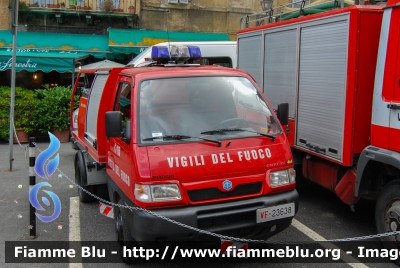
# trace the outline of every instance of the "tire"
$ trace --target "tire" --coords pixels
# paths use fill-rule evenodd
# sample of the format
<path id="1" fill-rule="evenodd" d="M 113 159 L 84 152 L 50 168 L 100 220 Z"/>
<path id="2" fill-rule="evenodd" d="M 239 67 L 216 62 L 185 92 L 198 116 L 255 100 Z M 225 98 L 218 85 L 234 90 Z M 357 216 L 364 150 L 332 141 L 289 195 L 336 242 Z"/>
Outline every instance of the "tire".
<path id="1" fill-rule="evenodd" d="M 125 245 L 126 248 L 133 248 L 136 244 L 131 235 L 127 222 L 127 209 L 116 206 L 114 206 L 114 213 L 115 225 L 116 237 L 119 244 L 121 248 L 120 247 L 119 253 L 121 260 L 125 263 L 131 263 L 135 262 L 136 258 L 132 257 L 125 257 L 122 255 L 123 251 L 122 249 Z M 123 205 L 123 202 L 121 198 L 118 202 L 118 205 Z"/>
<path id="2" fill-rule="evenodd" d="M 93 193 L 93 189 L 94 190 L 92 186 L 84 186 L 83 183 L 86 179 L 86 171 L 84 157 L 81 151 L 76 152 L 75 161 L 75 181 L 79 186 L 88 191 L 92 193 Z M 80 202 L 84 203 L 88 203 L 93 201 L 94 199 L 93 197 L 85 192 L 79 188 L 78 189 L 78 193 Z"/>
<path id="3" fill-rule="evenodd" d="M 375 210 L 375 220 L 378 234 L 390 232 L 395 231 L 400 231 L 400 179 L 391 182 L 386 185 L 381 191 L 378 197 Z M 382 237 L 381 238 L 383 245 L 386 249 L 400 249 L 400 235 L 395 236 L 397 237 L 392 236 Z M 400 260 L 395 261 L 399 262 Z"/>

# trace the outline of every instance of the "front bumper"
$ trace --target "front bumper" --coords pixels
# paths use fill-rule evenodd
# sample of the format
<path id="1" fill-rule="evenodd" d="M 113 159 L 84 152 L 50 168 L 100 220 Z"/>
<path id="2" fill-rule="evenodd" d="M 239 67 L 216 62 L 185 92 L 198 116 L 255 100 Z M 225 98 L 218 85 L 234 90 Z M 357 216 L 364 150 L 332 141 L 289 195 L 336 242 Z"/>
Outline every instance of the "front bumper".
<path id="1" fill-rule="evenodd" d="M 157 214 L 183 224 L 191 226 L 214 233 L 241 238 L 260 239 L 264 240 L 282 231 L 291 225 L 292 217 L 274 220 L 269 222 L 256 223 L 256 209 L 263 208 L 289 203 L 295 203 L 295 213 L 297 213 L 298 207 L 298 194 L 296 190 L 292 191 L 286 192 L 254 198 L 206 205 L 152 210 Z M 128 213 L 128 223 L 129 229 L 134 239 L 138 242 L 144 241 L 148 242 L 155 241 L 160 242 L 183 241 L 212 241 L 219 238 L 204 234 L 195 231 L 152 215 L 144 211 L 137 210 L 133 210 Z M 127 205 L 134 205 L 130 202 L 126 202 Z"/>

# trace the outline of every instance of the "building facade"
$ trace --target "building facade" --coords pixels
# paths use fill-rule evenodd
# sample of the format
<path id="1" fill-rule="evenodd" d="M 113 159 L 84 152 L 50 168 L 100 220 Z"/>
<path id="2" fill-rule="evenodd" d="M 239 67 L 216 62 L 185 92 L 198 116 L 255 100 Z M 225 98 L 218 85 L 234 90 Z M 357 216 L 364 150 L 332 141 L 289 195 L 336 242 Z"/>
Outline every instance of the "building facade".
<path id="1" fill-rule="evenodd" d="M 193 32 L 211 32 L 226 33 L 234 36 L 239 26 L 240 17 L 253 13 L 261 11 L 260 0 L 69 0 L 65 2 L 61 0 L 19 0 L 19 31 L 84 33 L 103 34 L 108 27 L 117 28 L 136 28 L 152 30 Z M 0 30 L 6 30 L 10 28 L 10 0 L 0 0 Z"/>
<path id="2" fill-rule="evenodd" d="M 23 67 L 17 70 L 18 82 L 23 86 L 35 87 L 47 83 L 73 84 L 75 67 L 107 59 L 115 61 L 122 64 L 126 64 L 147 47 L 165 41 L 217 41 L 236 40 L 236 33 L 243 24 L 240 20 L 251 14 L 256 14 L 260 16 L 285 11 L 284 9 L 271 10 L 262 12 L 260 0 L 66 0 L 19 0 L 17 54 L 17 63 L 10 62 L 13 44 L 13 40 L 10 34 L 11 24 L 11 0 L 0 0 L 0 81 L 10 81 L 11 71 L 11 65 L 16 64 Z M 272 3 L 274 8 L 287 3 L 289 9 L 296 6 L 296 0 L 276 0 Z M 54 58 L 58 58 L 60 65 L 53 68 Z M 324 2 L 333 0 L 313 0 L 315 2 Z M 255 23 L 265 23 L 264 19 Z"/>
<path id="3" fill-rule="evenodd" d="M 10 29 L 10 18 L 9 5 L 9 1 L 7 0 L 0 0 L 0 30 L 3 29 Z"/>
<path id="4" fill-rule="evenodd" d="M 142 1 L 141 14 L 141 27 L 147 29 L 156 29 L 166 31 L 212 32 L 217 32 L 226 33 L 230 35 L 232 39 L 235 39 L 236 33 L 239 28 L 240 17 L 253 13 L 261 11 L 260 0 L 197 0 L 181 1 L 185 4 L 179 3 L 175 4 L 173 0 L 148 0 Z"/>

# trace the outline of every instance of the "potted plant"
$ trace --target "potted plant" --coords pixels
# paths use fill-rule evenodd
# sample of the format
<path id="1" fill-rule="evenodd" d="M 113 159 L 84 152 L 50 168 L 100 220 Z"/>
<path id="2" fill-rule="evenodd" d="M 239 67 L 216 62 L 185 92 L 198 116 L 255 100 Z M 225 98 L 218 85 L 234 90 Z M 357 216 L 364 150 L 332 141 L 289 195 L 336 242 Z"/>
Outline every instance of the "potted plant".
<path id="1" fill-rule="evenodd" d="M 10 87 L 4 86 L 0 88 L 0 138 L 3 140 L 8 141 L 9 139 L 9 125 L 10 105 Z"/>
<path id="2" fill-rule="evenodd" d="M 77 0 L 70 0 L 69 3 L 69 9 L 77 9 Z"/>
<path id="3" fill-rule="evenodd" d="M 65 8 L 65 2 L 60 2 L 60 6 L 61 8 Z"/>
<path id="4" fill-rule="evenodd" d="M 128 11 L 131 13 L 134 13 L 135 11 L 134 5 L 133 7 L 132 5 L 128 7 Z"/>
<path id="5" fill-rule="evenodd" d="M 114 5 L 112 0 L 105 0 L 105 1 L 101 3 L 100 8 L 102 11 L 107 12 L 112 12 L 114 8 Z"/>
<path id="6" fill-rule="evenodd" d="M 29 7 L 39 7 L 39 6 L 38 2 L 33 2 L 35 3 L 29 4 Z"/>
<path id="7" fill-rule="evenodd" d="M 20 10 L 27 9 L 28 8 L 28 4 L 27 6 L 26 2 L 19 1 L 18 4 L 19 11 Z"/>
<path id="8" fill-rule="evenodd" d="M 44 89 L 37 90 L 39 101 L 40 99 L 40 104 L 37 110 L 37 114 L 36 118 L 39 129 L 42 133 L 46 133 L 51 131 L 61 142 L 65 142 L 69 141 L 70 112 L 70 105 L 71 93 L 72 91 L 70 86 L 67 87 L 59 86 L 51 88 L 46 84 Z M 75 106 L 77 108 L 77 100 Z"/>
<path id="9" fill-rule="evenodd" d="M 47 4 L 47 8 L 60 8 L 60 5 L 57 3 L 59 2 L 55 3 L 51 3 Z"/>
<path id="10" fill-rule="evenodd" d="M 17 135 L 18 139 L 21 143 L 25 143 L 29 141 L 29 133 L 34 131 L 36 127 L 35 120 L 35 115 L 34 111 L 38 108 L 39 103 L 36 92 L 32 90 L 23 89 L 18 86 L 15 90 L 14 113 L 14 125 Z M 9 139 L 9 126 L 10 122 L 9 118 L 10 108 L 10 93 L 11 91 L 9 87 L 0 87 L 0 135 L 2 139 L 7 140 Z"/>

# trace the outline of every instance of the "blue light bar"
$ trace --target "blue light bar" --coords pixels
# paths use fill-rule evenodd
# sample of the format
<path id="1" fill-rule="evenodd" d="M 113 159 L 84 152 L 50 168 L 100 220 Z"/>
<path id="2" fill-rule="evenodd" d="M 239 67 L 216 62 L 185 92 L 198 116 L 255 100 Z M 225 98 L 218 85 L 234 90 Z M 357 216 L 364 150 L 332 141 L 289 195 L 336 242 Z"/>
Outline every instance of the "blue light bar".
<path id="1" fill-rule="evenodd" d="M 153 46 L 152 48 L 152 52 L 151 56 L 154 61 L 161 62 L 167 62 L 171 59 L 170 58 L 168 47 L 160 46 Z"/>
<path id="2" fill-rule="evenodd" d="M 191 60 L 196 61 L 200 61 L 202 57 L 200 48 L 196 46 L 188 46 L 190 56 Z"/>

